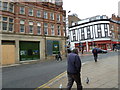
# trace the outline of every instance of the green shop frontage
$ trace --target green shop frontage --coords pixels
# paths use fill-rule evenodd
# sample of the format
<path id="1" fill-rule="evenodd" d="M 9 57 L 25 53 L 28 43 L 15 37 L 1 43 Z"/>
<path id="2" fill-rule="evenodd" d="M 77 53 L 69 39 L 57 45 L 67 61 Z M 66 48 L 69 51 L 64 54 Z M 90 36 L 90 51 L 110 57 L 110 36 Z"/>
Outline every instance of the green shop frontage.
<path id="1" fill-rule="evenodd" d="M 19 44 L 19 51 L 20 55 L 19 53 L 20 57 L 20 61 L 34 60 L 39 60 L 40 58 L 40 51 L 39 47 L 40 49 L 39 45 L 40 47 L 40 42 L 28 41 L 20 41 Z"/>
<path id="2" fill-rule="evenodd" d="M 50 56 L 54 54 L 58 54 L 59 51 L 60 53 L 60 41 L 54 40 L 47 40 L 46 44 L 47 43 L 46 49 L 47 47 L 47 55 Z"/>

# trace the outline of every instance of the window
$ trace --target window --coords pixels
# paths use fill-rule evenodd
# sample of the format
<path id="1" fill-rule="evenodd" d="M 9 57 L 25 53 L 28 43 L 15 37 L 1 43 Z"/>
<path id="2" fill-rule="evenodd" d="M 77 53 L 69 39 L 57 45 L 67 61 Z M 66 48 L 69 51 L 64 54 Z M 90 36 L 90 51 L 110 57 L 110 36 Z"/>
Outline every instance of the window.
<path id="1" fill-rule="evenodd" d="M 47 35 L 48 33 L 48 24 L 46 23 L 44 23 L 44 34 Z"/>
<path id="2" fill-rule="evenodd" d="M 87 38 L 90 39 L 91 38 L 90 27 L 89 25 L 87 28 L 86 26 L 87 30 Z"/>
<path id="3" fill-rule="evenodd" d="M 8 9 L 8 2 L 3 2 L 3 10 L 7 11 Z"/>
<path id="4" fill-rule="evenodd" d="M 97 26 L 97 30 L 101 30 L 101 25 L 99 23 Z"/>
<path id="5" fill-rule="evenodd" d="M 37 17 L 41 17 L 41 11 L 39 10 L 37 10 Z"/>
<path id="6" fill-rule="evenodd" d="M 8 18 L 7 17 L 3 17 L 2 28 L 4 31 L 7 31 L 7 26 Z"/>
<path id="7" fill-rule="evenodd" d="M 33 33 L 33 22 L 29 22 L 29 33 Z"/>
<path id="8" fill-rule="evenodd" d="M 25 8 L 26 7 L 22 6 L 20 8 L 20 14 L 25 14 Z"/>
<path id="9" fill-rule="evenodd" d="M 57 27 L 58 31 L 58 35 L 60 35 L 60 26 Z"/>
<path id="10" fill-rule="evenodd" d="M 76 37 L 74 35 L 73 37 L 73 41 L 76 41 Z"/>
<path id="11" fill-rule="evenodd" d="M 85 38 L 84 32 L 84 28 L 81 28 L 81 40 L 84 40 Z"/>
<path id="12" fill-rule="evenodd" d="M 5 31 L 11 31 L 9 32 L 13 31 L 14 27 L 13 29 L 14 24 L 14 20 L 12 18 L 4 17 L 2 19 L 2 30 Z"/>
<path id="13" fill-rule="evenodd" d="M 73 35 L 75 35 L 75 30 L 73 30 Z"/>
<path id="14" fill-rule="evenodd" d="M 101 29 L 101 25 L 99 23 L 97 26 L 98 38 L 101 38 L 102 36 Z"/>
<path id="15" fill-rule="evenodd" d="M 0 15 L 0 31 L 2 30 L 1 26 L 2 27 L 1 23 L 2 25 L 2 17 Z"/>
<path id="16" fill-rule="evenodd" d="M 48 14 L 45 10 L 44 12 L 44 18 L 47 19 L 48 19 Z"/>
<path id="17" fill-rule="evenodd" d="M 25 24 L 24 20 L 20 20 L 20 32 L 25 32 Z"/>
<path id="18" fill-rule="evenodd" d="M 50 13 L 50 19 L 53 20 L 54 20 L 54 13 Z"/>
<path id="19" fill-rule="evenodd" d="M 9 31 L 13 31 L 13 19 L 11 18 L 9 18 Z"/>
<path id="20" fill-rule="evenodd" d="M 57 21 L 60 21 L 60 16 L 61 15 L 57 14 Z"/>
<path id="21" fill-rule="evenodd" d="M 33 9 L 31 8 L 29 8 L 29 16 L 33 16 Z"/>
<path id="22" fill-rule="evenodd" d="M 54 26 L 55 25 L 51 24 L 51 35 L 54 35 Z"/>
<path id="23" fill-rule="evenodd" d="M 67 21 L 65 20 L 65 16 L 63 16 L 63 22 Z"/>
<path id="24" fill-rule="evenodd" d="M 9 3 L 9 11 L 12 12 L 13 12 L 13 7 L 14 9 L 13 3 Z"/>
<path id="25" fill-rule="evenodd" d="M 41 32 L 41 23 L 38 22 L 37 25 L 37 34 L 39 34 L 40 36 Z"/>
<path id="26" fill-rule="evenodd" d="M 108 37 L 108 31 L 107 24 L 104 24 L 104 25 L 105 37 Z"/>
<path id="27" fill-rule="evenodd" d="M 2 10 L 2 2 L 0 0 L 0 10 Z"/>

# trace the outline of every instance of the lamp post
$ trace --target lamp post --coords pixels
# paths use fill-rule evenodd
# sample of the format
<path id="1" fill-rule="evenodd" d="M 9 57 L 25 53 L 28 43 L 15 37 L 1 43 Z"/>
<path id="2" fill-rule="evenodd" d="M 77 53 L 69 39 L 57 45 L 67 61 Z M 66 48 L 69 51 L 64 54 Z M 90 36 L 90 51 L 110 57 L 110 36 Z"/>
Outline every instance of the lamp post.
<path id="1" fill-rule="evenodd" d="M 70 44 L 69 35 L 68 37 L 69 33 L 69 25 L 68 14 L 67 17 L 65 19 L 65 51 L 66 55 L 65 55 L 67 58 L 67 50 L 68 44 L 67 46 L 68 42 L 70 47 Z M 66 13 L 69 14 L 71 11 L 70 10 Z M 66 41 L 69 40 L 69 42 Z"/>

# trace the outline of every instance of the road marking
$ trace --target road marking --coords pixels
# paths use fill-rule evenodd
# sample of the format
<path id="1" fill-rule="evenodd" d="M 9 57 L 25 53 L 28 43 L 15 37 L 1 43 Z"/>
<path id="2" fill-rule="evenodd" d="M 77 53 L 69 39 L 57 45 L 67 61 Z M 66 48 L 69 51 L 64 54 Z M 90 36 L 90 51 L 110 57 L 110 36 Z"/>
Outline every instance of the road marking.
<path id="1" fill-rule="evenodd" d="M 44 88 L 48 87 L 51 88 L 48 86 L 47 85 L 51 83 L 57 79 L 63 76 L 66 72 L 67 71 L 64 72 L 52 79 L 46 83 L 35 89 L 36 90 L 40 88 Z"/>
<path id="2" fill-rule="evenodd" d="M 35 90 L 39 90 L 39 88 L 51 88 L 48 86 L 47 85 L 53 82 L 57 79 L 60 78 L 68 72 L 66 71 L 64 72 L 52 79 L 46 83 L 42 85 L 35 89 Z M 83 66 L 85 63 L 82 63 Z"/>

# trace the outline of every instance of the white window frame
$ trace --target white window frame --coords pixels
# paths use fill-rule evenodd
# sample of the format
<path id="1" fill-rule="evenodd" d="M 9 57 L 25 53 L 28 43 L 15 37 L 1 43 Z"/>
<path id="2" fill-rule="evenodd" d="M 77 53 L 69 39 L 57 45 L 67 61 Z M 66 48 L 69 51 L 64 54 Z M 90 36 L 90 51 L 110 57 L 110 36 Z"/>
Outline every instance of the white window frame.
<path id="1" fill-rule="evenodd" d="M 53 20 L 54 20 L 54 13 L 50 13 L 50 19 Z"/>
<path id="2" fill-rule="evenodd" d="M 41 10 L 37 10 L 36 14 L 37 12 L 37 15 L 35 16 L 40 17 L 41 17 Z"/>
<path id="3" fill-rule="evenodd" d="M 54 26 L 54 24 L 51 24 L 51 35 L 55 35 Z"/>
<path id="4" fill-rule="evenodd" d="M 13 3 L 9 3 L 9 12 L 13 12 L 12 13 L 14 12 L 14 4 Z M 10 6 L 11 4 L 12 6 L 13 7 Z M 11 10 L 12 8 L 12 11 Z"/>
<path id="5" fill-rule="evenodd" d="M 57 21 L 60 22 L 60 14 L 57 14 Z"/>
<path id="6" fill-rule="evenodd" d="M 44 35 L 48 35 L 48 23 L 44 23 Z M 45 24 L 46 24 L 46 25 L 45 26 Z"/>
<path id="7" fill-rule="evenodd" d="M 13 18 L 9 18 L 9 22 L 8 29 L 9 32 L 12 32 L 14 31 L 14 19 Z M 10 29 L 10 24 L 12 24 L 12 31 Z M 10 19 L 13 19 L 13 22 L 10 22 Z"/>
<path id="8" fill-rule="evenodd" d="M 29 30 L 29 34 L 33 34 L 33 28 L 34 28 L 33 23 L 32 21 L 29 21 Z M 30 27 L 32 27 L 32 29 L 31 29 Z M 32 32 L 30 31 L 32 30 Z"/>
<path id="9" fill-rule="evenodd" d="M 20 6 L 20 14 L 25 14 L 25 7 L 24 6 Z"/>
<path id="10" fill-rule="evenodd" d="M 33 16 L 33 8 L 29 8 L 28 13 L 29 11 L 29 16 Z"/>
<path id="11" fill-rule="evenodd" d="M 59 35 L 61 35 L 60 29 L 60 26 L 58 24 L 57 29 L 57 35 L 61 36 Z"/>
<path id="12" fill-rule="evenodd" d="M 63 22 L 66 22 L 65 16 L 62 16 L 63 20 Z"/>
<path id="13" fill-rule="evenodd" d="M 8 2 L 4 2 L 3 2 L 2 6 L 2 10 L 7 11 L 8 11 L 8 4 L 9 6 Z M 3 6 L 6 4 L 4 3 L 7 3 L 7 6 Z M 5 10 L 5 8 L 6 8 L 6 9 Z"/>
<path id="14" fill-rule="evenodd" d="M 0 31 L 2 31 L 2 16 L 0 16 Z"/>
<path id="15" fill-rule="evenodd" d="M 44 11 L 44 19 L 48 19 L 48 12 L 46 11 Z"/>
<path id="16" fill-rule="evenodd" d="M 7 20 L 5 21 L 3 20 L 4 16 L 3 18 L 2 16 L 2 30 L 3 32 L 7 32 L 8 30 L 8 22 L 8 17 L 6 17 L 4 18 L 7 18 Z M 7 23 L 6 30 L 3 29 L 3 23 Z"/>
<path id="17" fill-rule="evenodd" d="M 4 32 L 13 32 L 14 30 L 14 19 L 10 17 L 3 16 L 2 18 L 1 16 L 1 21 L 2 19 L 1 24 L 1 30 Z M 6 26 L 6 30 L 3 29 L 3 23 L 4 23 L 8 24 Z M 12 31 L 9 30 L 10 26 L 9 28 L 10 24 L 12 24 Z M 4 21 L 3 19 L 4 17 L 8 19 Z M 13 19 L 13 21 L 11 22 L 8 20 Z"/>
<path id="18" fill-rule="evenodd" d="M 37 34 L 40 35 L 41 34 L 41 23 L 39 22 L 37 22 Z M 39 34 L 38 32 L 38 28 L 40 28 L 39 32 L 40 32 Z"/>
<path id="19" fill-rule="evenodd" d="M 25 31 L 25 22 L 24 20 L 20 20 L 20 33 L 22 33 L 24 33 Z M 22 32 L 21 31 L 21 25 L 23 25 L 24 26 L 23 30 L 24 28 L 24 31 Z"/>

